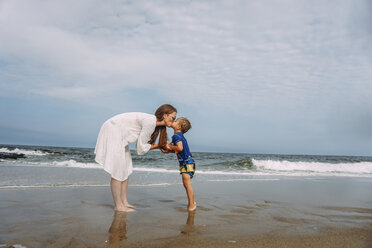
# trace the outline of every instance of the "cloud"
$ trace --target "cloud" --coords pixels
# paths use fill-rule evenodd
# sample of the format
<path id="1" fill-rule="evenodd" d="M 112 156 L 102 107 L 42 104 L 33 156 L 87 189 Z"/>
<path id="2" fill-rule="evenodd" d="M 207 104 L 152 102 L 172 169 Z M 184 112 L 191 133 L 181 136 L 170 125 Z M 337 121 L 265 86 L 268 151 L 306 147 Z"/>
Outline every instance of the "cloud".
<path id="1" fill-rule="evenodd" d="M 352 83 L 371 88 L 366 80 L 372 73 L 365 67 L 370 64 L 371 48 L 371 36 L 362 29 L 357 32 L 353 25 L 359 17 L 355 11 L 362 8 L 345 8 L 354 6 L 345 0 L 341 4 L 334 2 L 326 4 L 319 2 L 311 5 L 295 1 L 272 1 L 271 5 L 249 1 L 217 2 L 213 4 L 206 2 L 181 2 L 176 5 L 166 1 L 154 2 L 117 2 L 83 1 L 76 5 L 69 1 L 62 3 L 38 1 L 31 2 L 13 1 L 3 1 L 1 7 L 1 37 L 3 41 L 0 50 L 1 57 L 11 64 L 3 70 L 15 73 L 13 67 L 19 70 L 23 76 L 14 83 L 14 87 L 24 86 L 22 90 L 38 94 L 69 99 L 91 95 L 109 94 L 115 90 L 131 87 L 156 88 L 167 93 L 184 92 L 196 100 L 219 105 L 221 98 L 228 99 L 232 106 L 242 102 L 245 107 L 257 107 L 257 102 L 268 104 L 273 103 L 286 105 L 296 102 L 311 102 L 325 91 L 336 91 L 340 96 L 349 90 L 348 83 L 342 78 L 348 75 L 347 69 L 367 77 L 358 79 Z M 353 47 L 356 40 L 359 44 Z"/>
<path id="2" fill-rule="evenodd" d="M 336 108 L 361 109 L 370 109 L 372 89 L 372 53 L 371 4 L 367 1 L 297 1 L 293 0 L 247 1 L 104 1 L 74 1 L 70 0 L 58 2 L 5 0 L 0 2 L 0 95 L 55 98 L 63 101 L 97 105 L 130 105 L 118 92 L 130 92 L 134 89 L 143 90 L 147 94 L 160 96 L 166 101 L 189 106 L 210 113 L 217 111 L 262 120 L 284 128 L 289 125 L 298 132 L 315 132 L 319 135 L 340 120 L 339 116 L 331 114 Z"/>

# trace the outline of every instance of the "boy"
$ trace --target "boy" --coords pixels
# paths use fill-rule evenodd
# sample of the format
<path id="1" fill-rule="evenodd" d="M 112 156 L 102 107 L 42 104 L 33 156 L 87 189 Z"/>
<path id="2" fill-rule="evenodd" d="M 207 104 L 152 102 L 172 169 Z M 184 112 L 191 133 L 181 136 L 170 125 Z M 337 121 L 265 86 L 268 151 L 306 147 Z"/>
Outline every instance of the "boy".
<path id="1" fill-rule="evenodd" d="M 190 128 L 191 130 L 191 125 L 188 119 L 183 117 L 179 117 L 176 121 L 173 122 L 172 127 L 174 130 L 174 134 L 172 137 L 172 143 L 168 143 L 167 146 L 168 149 L 176 153 L 179 163 L 180 173 L 182 176 L 183 184 L 185 188 L 187 194 L 188 200 L 188 211 L 194 211 L 196 208 L 196 204 L 194 200 L 194 194 L 193 189 L 191 185 L 191 180 L 193 177 L 195 170 L 195 163 L 190 152 L 187 141 L 184 136 L 184 132 L 185 134 Z"/>

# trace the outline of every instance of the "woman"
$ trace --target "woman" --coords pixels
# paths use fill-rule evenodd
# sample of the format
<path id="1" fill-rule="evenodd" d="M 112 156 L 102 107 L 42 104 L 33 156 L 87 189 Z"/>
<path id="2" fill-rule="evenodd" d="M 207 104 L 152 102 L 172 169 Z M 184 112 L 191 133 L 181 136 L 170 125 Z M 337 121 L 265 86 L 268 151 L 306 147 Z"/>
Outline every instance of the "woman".
<path id="1" fill-rule="evenodd" d="M 95 151 L 96 156 L 95 158 L 96 162 L 103 166 L 105 171 L 111 174 L 111 189 L 115 205 L 115 210 L 129 212 L 133 211 L 133 206 L 128 203 L 127 198 L 128 178 L 133 170 L 131 156 L 128 145 L 137 141 L 136 148 L 138 155 L 142 155 L 153 149 L 160 149 L 166 153 L 166 148 L 167 136 L 166 127 L 170 127 L 176 118 L 177 110 L 172 105 L 164 104 L 157 109 L 154 115 L 136 112 L 119 114 L 109 119 L 102 126 L 97 141 Z M 155 142 L 160 132 L 159 143 L 155 145 Z"/>

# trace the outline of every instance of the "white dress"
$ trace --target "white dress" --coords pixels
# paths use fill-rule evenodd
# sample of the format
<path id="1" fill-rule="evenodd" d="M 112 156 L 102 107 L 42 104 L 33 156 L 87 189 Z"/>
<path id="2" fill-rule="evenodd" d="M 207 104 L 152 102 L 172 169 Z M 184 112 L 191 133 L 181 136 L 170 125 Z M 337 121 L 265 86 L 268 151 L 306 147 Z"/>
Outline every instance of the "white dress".
<path id="1" fill-rule="evenodd" d="M 95 161 L 103 166 L 104 170 L 110 174 L 112 178 L 121 181 L 126 180 L 133 171 L 132 160 L 128 144 L 137 141 L 136 150 L 138 155 L 142 155 L 146 153 L 150 150 L 151 146 L 148 142 L 156 126 L 156 118 L 154 115 L 150 114 L 135 112 L 130 113 L 125 113 L 114 116 L 105 122 L 102 126 L 99 133 L 95 149 Z"/>

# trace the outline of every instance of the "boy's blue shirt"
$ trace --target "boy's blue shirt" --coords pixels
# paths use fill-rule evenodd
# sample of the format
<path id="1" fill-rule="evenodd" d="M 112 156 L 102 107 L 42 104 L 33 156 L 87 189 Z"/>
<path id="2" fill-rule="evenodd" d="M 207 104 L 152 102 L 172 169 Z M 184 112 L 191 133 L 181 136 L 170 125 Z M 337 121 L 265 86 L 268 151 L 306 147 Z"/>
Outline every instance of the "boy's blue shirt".
<path id="1" fill-rule="evenodd" d="M 187 141 L 182 132 L 176 132 L 172 137 L 172 141 L 173 145 L 175 145 L 179 142 L 181 141 L 183 146 L 183 150 L 177 153 L 177 156 L 179 161 L 179 165 L 182 166 L 188 164 L 195 163 L 192 157 Z"/>

